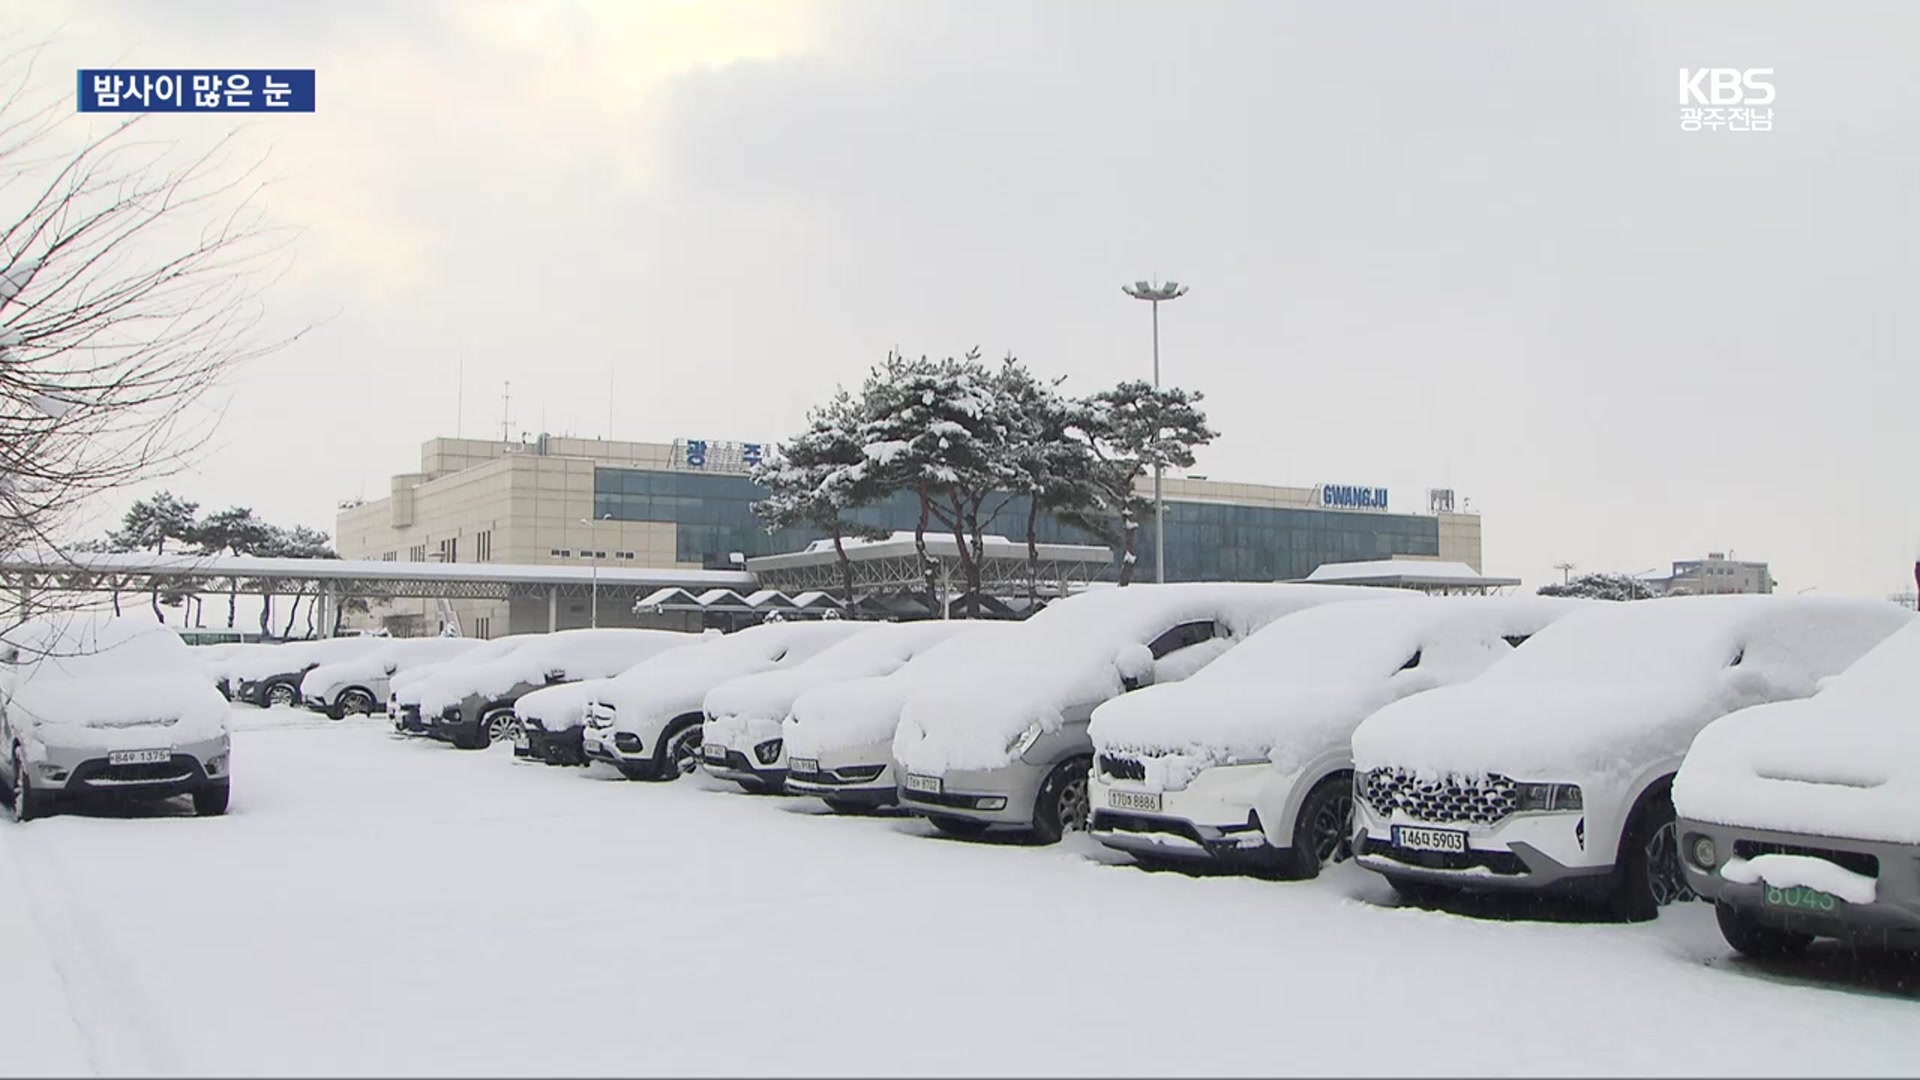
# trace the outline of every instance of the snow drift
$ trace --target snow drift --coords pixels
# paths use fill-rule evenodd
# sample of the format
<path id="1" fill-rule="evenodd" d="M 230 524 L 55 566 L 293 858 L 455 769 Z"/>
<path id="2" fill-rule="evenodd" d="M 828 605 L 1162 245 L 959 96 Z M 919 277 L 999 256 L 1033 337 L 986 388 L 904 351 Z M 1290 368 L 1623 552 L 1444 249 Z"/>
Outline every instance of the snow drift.
<path id="1" fill-rule="evenodd" d="M 1693 741 L 1672 788 L 1677 812 L 1689 819 L 1760 829 L 1920 845 L 1920 705 L 1916 705 L 1916 680 L 1920 675 L 1920 621 L 1913 621 L 1806 699 L 1761 705 L 1731 713 L 1706 726 Z M 1841 895 L 1846 893 L 1811 882 L 1791 882 L 1767 877 L 1774 885 L 1805 884 Z"/>

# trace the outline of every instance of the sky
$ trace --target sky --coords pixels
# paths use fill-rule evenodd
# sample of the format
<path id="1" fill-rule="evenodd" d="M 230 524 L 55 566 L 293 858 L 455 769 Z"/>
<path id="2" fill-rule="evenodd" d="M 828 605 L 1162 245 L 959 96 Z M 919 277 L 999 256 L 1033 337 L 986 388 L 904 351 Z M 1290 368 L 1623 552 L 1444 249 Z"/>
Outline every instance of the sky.
<path id="1" fill-rule="evenodd" d="M 1140 277 L 1177 278 L 1192 292 L 1162 310 L 1162 377 L 1200 392 L 1218 437 L 1192 471 L 1234 482 L 1389 486 L 1394 510 L 1424 511 L 1427 487 L 1451 487 L 1484 517 L 1484 570 L 1539 585 L 1577 569 L 1639 572 L 1715 551 L 1771 562 L 1782 591 L 1882 595 L 1911 589 L 1920 543 L 1916 229 L 1920 227 L 1920 5 L 1143 2 L 509 2 L 0 1 L 20 37 L 46 42 L 30 92 L 71 96 L 76 67 L 314 67 L 319 111 L 247 122 L 237 139 L 269 156 L 278 177 L 263 197 L 275 220 L 299 229 L 292 266 L 267 292 L 269 330 L 311 329 L 295 343 L 234 373 L 220 392 L 221 427 L 193 469 L 164 483 L 184 496 L 329 528 L 339 499 L 380 497 L 432 436 L 538 433 L 775 441 L 894 348 L 914 355 L 1013 354 L 1080 394 L 1150 373 L 1149 311 L 1119 290 Z M 1775 69 L 1772 132 L 1681 131 L 1678 71 L 1701 66 Z M 235 128 L 231 116 L 155 116 L 148 135 L 194 145 Z"/>

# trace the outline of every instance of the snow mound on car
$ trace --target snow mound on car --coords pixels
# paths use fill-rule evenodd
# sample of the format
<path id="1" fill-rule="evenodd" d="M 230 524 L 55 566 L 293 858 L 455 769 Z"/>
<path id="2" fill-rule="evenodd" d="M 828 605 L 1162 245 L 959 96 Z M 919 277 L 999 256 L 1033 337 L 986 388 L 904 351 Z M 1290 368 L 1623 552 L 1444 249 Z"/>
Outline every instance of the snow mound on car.
<path id="1" fill-rule="evenodd" d="M 173 630 L 156 622 L 86 613 L 65 613 L 32 619 L 0 634 L 0 643 L 15 650 L 16 661 L 3 669 L 1 692 L 9 712 L 40 724 L 61 726 L 66 744 L 95 746 L 103 750 L 152 746 L 154 726 L 164 726 L 168 742 L 182 743 L 216 737 L 227 730 L 230 706 L 205 678 L 190 649 Z"/>
<path id="2" fill-rule="evenodd" d="M 998 641 L 1019 628 L 1020 623 L 995 621 L 963 623 L 968 632 L 950 637 L 922 653 L 890 675 L 840 681 L 810 689 L 795 699 L 781 728 L 788 755 L 809 756 L 893 739 L 903 705 L 916 682 L 961 667 L 996 646 Z"/>
<path id="3" fill-rule="evenodd" d="M 300 684 L 303 696 L 309 688 L 318 690 L 387 676 L 389 664 L 393 669 L 392 675 L 426 665 L 447 661 L 471 652 L 485 643 L 477 639 L 442 637 L 385 640 L 389 643 L 348 659 L 323 663 L 307 672 Z"/>
<path id="4" fill-rule="evenodd" d="M 903 709 L 894 744 L 895 758 L 917 772 L 996 768 L 1010 760 L 1009 743 L 1036 722 L 1046 731 L 1062 727 L 1066 710 L 1096 705 L 1123 692 L 1123 676 L 1151 667 L 1155 683 L 1183 678 L 1275 618 L 1310 606 L 1337 601 L 1402 598 L 1406 595 L 1364 587 L 1245 583 L 1184 583 L 1092 590 L 1055 602 L 1023 623 L 1020 632 L 996 643 L 996 647 L 962 670 L 918 684 Z M 1212 619 L 1225 625 L 1226 636 L 1175 651 L 1162 662 L 1154 662 L 1145 644 L 1179 623 Z"/>
<path id="5" fill-rule="evenodd" d="M 560 732 L 582 727 L 588 702 L 611 682 L 611 678 L 603 677 L 545 687 L 525 694 L 516 701 L 513 711 L 521 720 L 537 720 L 542 729 L 549 732 Z"/>
<path id="6" fill-rule="evenodd" d="M 609 628 L 564 630 L 545 635 L 488 663 L 467 665 L 437 673 L 417 688 L 422 712 L 435 714 L 471 695 L 497 697 L 524 683 L 541 684 L 551 676 L 567 681 L 613 676 L 659 653 L 706 640 L 703 635 L 656 629 Z"/>
<path id="7" fill-rule="evenodd" d="M 1920 673 L 1920 622 L 1914 622 L 1887 639 L 1808 699 L 1763 705 L 1731 713 L 1707 725 L 1693 741 L 1672 788 L 1676 811 L 1689 819 L 1768 830 L 1920 845 L 1920 711 L 1915 704 L 1916 675 Z"/>
<path id="8" fill-rule="evenodd" d="M 592 701 L 615 709 L 615 728 L 645 735 L 678 715 L 700 710 L 707 693 L 720 683 L 787 663 L 798 663 L 841 640 L 877 625 L 847 620 L 822 620 L 809 622 L 766 623 L 717 637 L 710 636 L 698 649 L 658 656 L 623 673 L 596 694 Z"/>

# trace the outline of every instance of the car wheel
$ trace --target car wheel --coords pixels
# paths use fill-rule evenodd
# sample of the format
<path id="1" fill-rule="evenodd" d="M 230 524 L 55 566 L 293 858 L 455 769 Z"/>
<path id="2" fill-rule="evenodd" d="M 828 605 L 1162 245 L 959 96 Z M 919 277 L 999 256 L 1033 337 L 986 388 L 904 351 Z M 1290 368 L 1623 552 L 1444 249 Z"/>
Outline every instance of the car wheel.
<path id="1" fill-rule="evenodd" d="M 928 815 L 927 820 L 939 832 L 946 835 L 961 838 L 970 838 L 977 837 L 984 833 L 988 827 L 988 823 L 977 820 L 940 815 Z"/>
<path id="2" fill-rule="evenodd" d="M 299 696 L 297 688 L 292 684 L 285 681 L 275 681 L 267 686 L 263 693 L 263 700 L 267 707 L 290 707 L 298 704 Z"/>
<path id="3" fill-rule="evenodd" d="M 502 709 L 486 715 L 482 719 L 480 726 L 479 747 L 483 749 L 495 743 L 512 740 L 518 723 L 517 719 L 511 711 Z"/>
<path id="4" fill-rule="evenodd" d="M 193 806 L 196 816 L 223 816 L 229 808 L 231 790 L 229 782 L 208 783 L 192 792 Z"/>
<path id="5" fill-rule="evenodd" d="M 1294 825 L 1292 841 L 1292 867 L 1296 875 L 1303 878 L 1315 878 L 1323 867 L 1348 860 L 1352 856 L 1351 833 L 1354 810 L 1351 778 L 1343 773 L 1323 780 L 1311 790 L 1301 806 Z"/>
<path id="6" fill-rule="evenodd" d="M 13 759 L 14 780 L 11 806 L 14 820 L 22 823 L 44 816 L 47 812 L 47 797 L 34 789 L 30 775 L 16 749 Z"/>
<path id="7" fill-rule="evenodd" d="M 703 741 L 703 731 L 700 723 L 691 723 L 666 731 L 656 749 L 651 778 L 662 781 L 672 781 L 697 771 L 700 766 L 700 754 Z"/>
<path id="8" fill-rule="evenodd" d="M 1089 777 L 1091 757 L 1078 757 L 1062 762 L 1051 771 L 1038 792 L 1031 831 L 1034 841 L 1041 844 L 1058 843 L 1066 833 L 1086 831 L 1090 816 Z"/>
<path id="9" fill-rule="evenodd" d="M 1635 813 L 1623 838 L 1614 876 L 1609 907 L 1615 916 L 1627 921 L 1647 921 L 1656 917 L 1661 906 L 1695 898 L 1687 883 L 1679 855 L 1675 812 L 1669 792 L 1661 791 L 1648 797 Z"/>
<path id="10" fill-rule="evenodd" d="M 1814 939 L 1813 935 L 1782 930 L 1764 925 L 1729 904 L 1716 903 L 1716 918 L 1723 937 L 1738 953 L 1755 958 L 1777 958 L 1797 955 L 1806 950 Z"/>
<path id="11" fill-rule="evenodd" d="M 342 693 L 336 703 L 334 710 L 334 719 L 341 719 L 350 715 L 372 715 L 375 705 L 372 695 L 364 690 L 351 689 Z"/>

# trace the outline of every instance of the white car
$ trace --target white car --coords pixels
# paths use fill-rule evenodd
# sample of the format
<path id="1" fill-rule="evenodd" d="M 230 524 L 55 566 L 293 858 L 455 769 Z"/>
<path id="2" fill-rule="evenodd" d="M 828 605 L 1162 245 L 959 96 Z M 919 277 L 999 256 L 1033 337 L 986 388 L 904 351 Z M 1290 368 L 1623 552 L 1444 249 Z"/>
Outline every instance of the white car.
<path id="1" fill-rule="evenodd" d="M 1091 832 L 1101 842 L 1149 862 L 1196 860 L 1308 877 L 1349 855 L 1352 824 L 1352 732 L 1371 712 L 1399 698 L 1470 679 L 1550 623 L 1589 602 L 1539 597 L 1462 597 L 1419 600 L 1413 593 L 1403 603 L 1327 604 L 1280 618 L 1187 680 L 1118 697 L 1095 709 L 1089 731 L 1095 750 Z"/>
<path id="2" fill-rule="evenodd" d="M 420 712 L 420 692 L 429 678 L 462 665 L 476 665 L 491 662 L 540 638 L 544 634 L 521 634 L 487 640 L 453 657 L 400 670 L 389 677 L 386 714 L 399 735 L 426 735 L 426 728 Z"/>
<path id="3" fill-rule="evenodd" d="M 261 708 L 300 705 L 300 683 L 306 672 L 322 664 L 369 655 L 388 643 L 387 639 L 368 637 L 344 637 L 268 644 L 255 643 L 217 658 L 206 665 L 232 700 L 246 702 Z"/>
<path id="4" fill-rule="evenodd" d="M 836 812 L 853 813 L 898 803 L 897 783 L 892 770 L 892 745 L 900 714 L 915 680 L 932 677 L 969 662 L 1022 625 L 1009 620 L 964 621 L 967 631 L 928 648 L 891 674 L 829 683 L 806 691 L 795 699 L 780 728 L 784 751 L 788 755 L 787 792 L 820 796 Z"/>
<path id="5" fill-rule="evenodd" d="M 1810 698 L 1747 708 L 1712 722 L 1695 738 L 1673 784 L 1682 858 L 1693 890 L 1714 902 L 1723 937 L 1741 953 L 1763 957 L 1796 953 L 1821 936 L 1872 947 L 1920 950 L 1920 704 L 1920 620 L 1895 633 Z"/>
<path id="6" fill-rule="evenodd" d="M 485 663 L 458 664 L 437 670 L 417 687 L 421 718 L 427 734 L 463 749 L 481 749 L 519 734 L 513 708 L 520 696 L 546 685 L 613 676 L 659 654 L 705 640 L 703 635 L 669 630 L 628 628 L 568 629 L 540 636 Z"/>
<path id="7" fill-rule="evenodd" d="M 581 743 L 587 705 L 613 678 L 600 677 L 549 686 L 526 693 L 515 702 L 513 708 L 516 724 L 513 739 L 515 756 L 542 760 L 549 765 L 587 765 Z"/>
<path id="8" fill-rule="evenodd" d="M 1172 682 L 1191 675 L 1274 619 L 1309 607 L 1332 602 L 1380 602 L 1407 594 L 1367 587 L 1260 583 L 1179 583 L 1092 590 L 1056 601 L 999 641 L 989 655 L 937 678 L 917 681 L 901 713 L 892 749 L 902 805 L 925 814 L 937 829 L 951 835 L 975 835 L 996 824 L 1023 829 L 1041 843 L 1087 828 L 1092 744 L 1086 733 L 1093 708 L 1110 699 L 1149 684 Z"/>
<path id="9" fill-rule="evenodd" d="M 36 618 L 0 634 L 0 771 L 17 821 L 26 821 L 52 811 L 62 801 L 84 797 L 159 798 L 190 794 L 197 815 L 225 814 L 230 798 L 229 704 L 207 681 L 178 633 L 161 624 L 128 618 L 62 614 Z"/>
<path id="10" fill-rule="evenodd" d="M 801 661 L 875 624 L 838 620 L 766 623 L 725 635 L 683 655 L 665 656 L 631 669 L 614 679 L 589 702 L 582 748 L 589 758 L 611 763 L 630 779 L 671 780 L 693 771 L 700 763 L 704 699 L 710 690 L 728 680 Z"/>
<path id="11" fill-rule="evenodd" d="M 405 639 L 380 638 L 385 644 L 370 652 L 344 660 L 324 663 L 307 671 L 300 681 L 300 697 L 306 707 L 339 720 L 348 715 L 366 715 L 384 707 L 389 695 L 391 677 L 401 672 L 456 658 L 485 643 L 477 639 L 445 637 Z"/>
<path id="12" fill-rule="evenodd" d="M 713 688 L 703 701 L 704 720 L 702 742 L 705 769 L 711 776 L 736 782 L 749 791 L 781 791 L 790 768 L 781 729 L 795 699 L 808 690 L 849 680 L 889 674 L 958 633 L 982 623 L 963 620 L 930 620 L 904 623 L 864 623 L 865 630 L 836 643 L 803 662 L 734 679 Z M 808 771 L 817 771 L 817 761 L 808 761 Z"/>
<path id="13" fill-rule="evenodd" d="M 1676 851 L 1670 785 L 1691 740 L 1707 723 L 1737 708 L 1812 694 L 1819 678 L 1838 673 L 1915 616 L 1884 601 L 1769 595 L 1682 597 L 1601 604 L 1564 617 L 1470 682 L 1395 702 L 1370 715 L 1353 734 L 1358 863 L 1381 873 L 1411 901 L 1448 889 L 1554 890 L 1604 901 L 1620 918 L 1650 919 L 1663 904 L 1689 896 Z"/>

